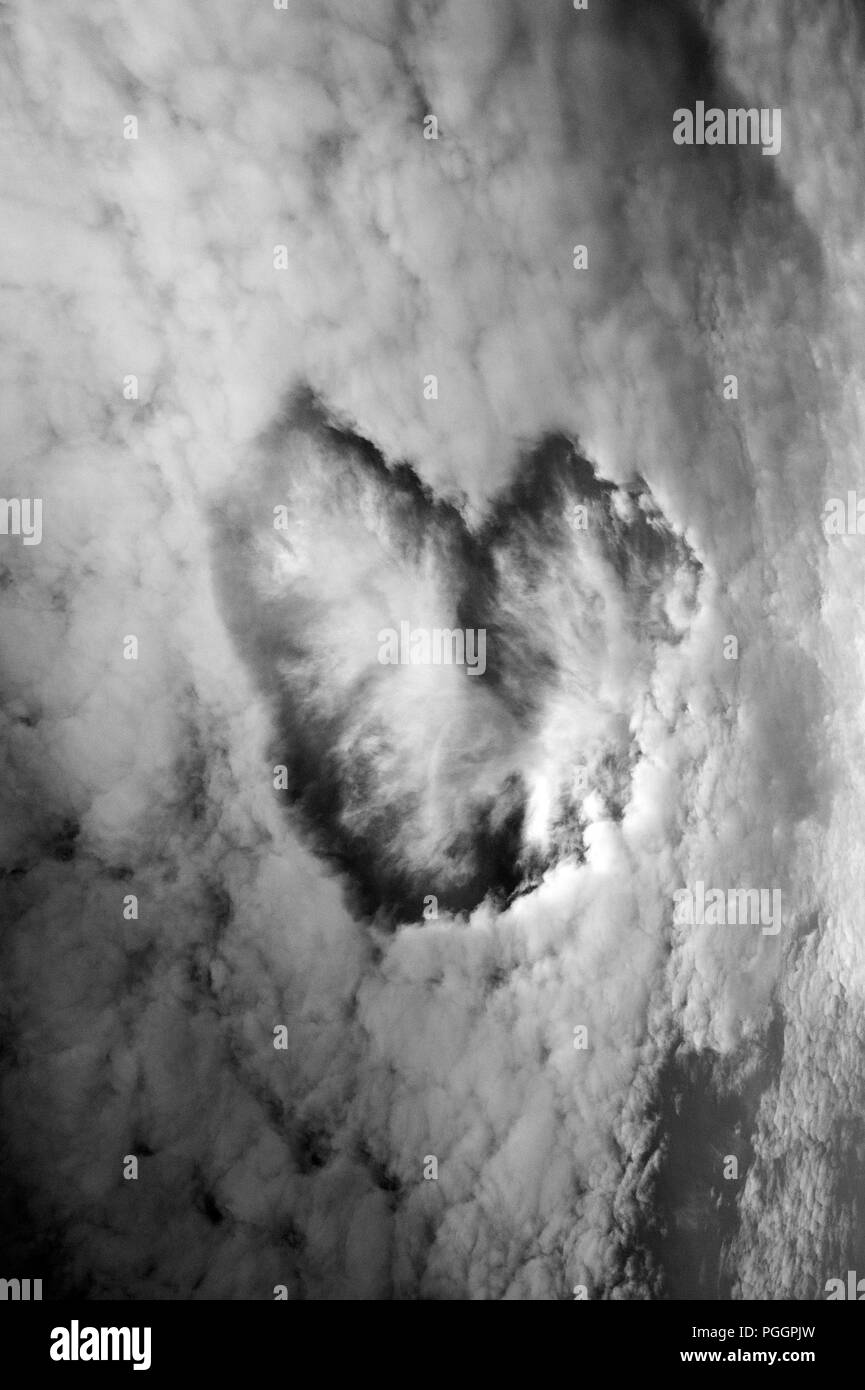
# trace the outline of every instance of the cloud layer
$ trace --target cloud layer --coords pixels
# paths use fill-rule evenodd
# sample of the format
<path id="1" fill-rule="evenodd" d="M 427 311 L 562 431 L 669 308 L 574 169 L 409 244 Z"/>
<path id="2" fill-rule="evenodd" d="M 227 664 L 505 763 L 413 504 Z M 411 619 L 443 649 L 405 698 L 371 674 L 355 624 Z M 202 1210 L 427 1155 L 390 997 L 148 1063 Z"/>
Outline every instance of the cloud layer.
<path id="1" fill-rule="evenodd" d="M 42 545 L 2 536 L 5 929 L 2 939 L 4 1264 L 46 1279 L 46 1295 L 269 1299 L 279 1283 L 295 1298 L 569 1298 L 580 1283 L 592 1297 L 813 1297 L 865 1255 L 859 1209 L 862 955 L 857 922 L 861 772 L 860 537 L 823 537 L 823 502 L 860 485 L 861 33 L 840 3 L 609 4 L 581 12 L 551 0 L 270 7 L 146 2 L 50 15 L 10 6 L 3 99 L 11 196 L 4 225 L 3 494 L 44 498 Z M 671 112 L 696 100 L 783 109 L 782 150 L 675 147 Z M 673 925 L 672 893 L 693 882 L 782 890 L 783 932 Z M 489 671 L 380 666 L 375 634 L 400 623 L 488 630 Z M 288 794 L 273 791 L 275 763 L 289 767 Z"/>

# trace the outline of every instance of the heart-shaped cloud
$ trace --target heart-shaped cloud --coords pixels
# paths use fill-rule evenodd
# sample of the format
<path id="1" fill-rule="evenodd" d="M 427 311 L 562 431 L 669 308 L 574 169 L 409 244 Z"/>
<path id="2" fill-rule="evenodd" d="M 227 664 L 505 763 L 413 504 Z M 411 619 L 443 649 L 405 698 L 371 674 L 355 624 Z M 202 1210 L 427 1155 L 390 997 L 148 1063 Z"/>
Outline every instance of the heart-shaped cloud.
<path id="1" fill-rule="evenodd" d="M 598 478 L 571 440 L 553 431 L 522 458 L 514 482 L 473 530 L 455 502 L 435 497 L 406 463 L 389 466 L 372 444 L 332 421 L 310 392 L 299 392 L 262 442 L 242 490 L 224 498 L 214 511 L 214 567 L 228 626 L 274 707 L 273 766 L 286 768 L 284 795 L 318 850 L 348 874 L 358 911 L 392 921 L 418 919 L 427 894 L 451 910 L 471 908 L 488 894 L 505 898 L 562 855 L 581 853 L 583 825 L 597 814 L 621 814 L 634 755 L 628 721 L 645 688 L 657 643 L 678 640 L 692 610 L 699 566 L 639 481 L 626 491 Z M 436 661 L 435 633 L 466 633 L 466 662 Z"/>

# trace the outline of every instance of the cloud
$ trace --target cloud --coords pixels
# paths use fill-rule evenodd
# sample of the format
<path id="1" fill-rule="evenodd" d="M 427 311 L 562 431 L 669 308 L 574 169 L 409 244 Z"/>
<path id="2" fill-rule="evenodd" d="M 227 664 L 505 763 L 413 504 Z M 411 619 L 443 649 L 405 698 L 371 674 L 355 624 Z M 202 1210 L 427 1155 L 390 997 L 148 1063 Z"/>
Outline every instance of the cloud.
<path id="1" fill-rule="evenodd" d="M 733 1293 L 812 1296 L 862 1245 L 849 1204 L 859 1138 L 844 1117 L 862 1090 L 856 1051 L 860 559 L 847 537 L 828 550 L 818 524 L 826 495 L 858 485 L 859 213 L 854 157 L 859 74 L 842 5 L 721 7 L 472 3 L 302 7 L 168 6 L 148 4 L 45 17 L 13 9 L 6 102 L 13 197 L 7 214 L 2 432 L 5 494 L 44 498 L 42 545 L 2 538 L 4 717 L 3 853 L 10 904 L 0 966 L 10 1056 L 3 1073 L 6 1264 L 91 1296 L 290 1297 L 567 1298 Z M 776 161 L 749 149 L 680 149 L 670 138 L 675 107 L 718 96 L 718 104 L 782 106 L 785 138 Z M 673 926 L 672 892 L 695 881 L 782 889 L 783 933 Z M 379 665 L 376 633 L 400 622 L 488 629 L 488 672 Z M 735 1150 L 745 1178 L 725 1186 L 720 1158 Z M 273 792 L 274 763 L 290 767 L 290 797 Z M 138 1180 L 122 1178 L 124 1155 L 139 1156 Z"/>

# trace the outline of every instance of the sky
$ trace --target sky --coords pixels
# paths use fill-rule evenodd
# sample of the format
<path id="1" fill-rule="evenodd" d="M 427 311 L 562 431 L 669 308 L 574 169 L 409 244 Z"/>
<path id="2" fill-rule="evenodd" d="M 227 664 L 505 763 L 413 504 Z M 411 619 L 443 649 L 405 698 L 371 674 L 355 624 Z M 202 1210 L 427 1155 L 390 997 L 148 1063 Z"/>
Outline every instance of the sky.
<path id="1" fill-rule="evenodd" d="M 379 1299 L 764 1298 L 810 1299 L 865 1260 L 861 900 L 863 777 L 862 537 L 824 534 L 825 502 L 862 487 L 862 16 L 844 0 L 594 1 L 582 12 L 561 0 L 288 0 L 284 10 L 262 0 L 94 0 L 82 10 L 10 3 L 3 22 L 2 450 L 4 496 L 43 499 L 41 543 L 0 535 L 3 699 L 0 1177 L 5 1265 L 46 1280 L 46 1297 Z M 696 104 L 781 110 L 781 150 L 675 145 L 672 112 Z M 378 633 L 400 625 L 487 632 L 486 672 L 378 662 Z M 673 893 L 693 884 L 781 891 L 783 927 L 675 923 Z"/>

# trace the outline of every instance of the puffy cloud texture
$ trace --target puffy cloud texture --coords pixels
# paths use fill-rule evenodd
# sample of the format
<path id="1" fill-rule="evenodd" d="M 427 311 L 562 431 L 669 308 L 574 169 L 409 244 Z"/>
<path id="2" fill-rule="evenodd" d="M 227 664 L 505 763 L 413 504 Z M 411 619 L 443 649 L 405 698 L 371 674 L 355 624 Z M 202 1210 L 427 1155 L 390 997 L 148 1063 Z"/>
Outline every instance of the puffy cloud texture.
<path id="1" fill-rule="evenodd" d="M 865 1255 L 861 1199 L 864 957 L 858 921 L 862 821 L 863 540 L 823 534 L 823 504 L 861 486 L 862 24 L 842 0 L 606 3 L 578 12 L 561 0 L 320 0 L 316 5 L 98 0 L 81 11 L 10 4 L 2 88 L 7 197 L 3 242 L 3 495 L 44 499 L 42 544 L 1 536 L 5 920 L 2 940 L 4 1269 L 46 1279 L 46 1296 L 250 1298 L 463 1298 L 678 1297 L 814 1297 Z M 675 146 L 672 111 L 695 103 L 781 108 L 782 149 Z M 401 623 L 487 631 L 487 671 L 379 663 L 379 631 Z M 673 892 L 693 883 L 782 891 L 783 930 L 675 923 Z"/>

